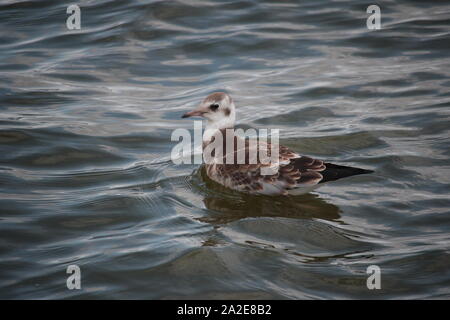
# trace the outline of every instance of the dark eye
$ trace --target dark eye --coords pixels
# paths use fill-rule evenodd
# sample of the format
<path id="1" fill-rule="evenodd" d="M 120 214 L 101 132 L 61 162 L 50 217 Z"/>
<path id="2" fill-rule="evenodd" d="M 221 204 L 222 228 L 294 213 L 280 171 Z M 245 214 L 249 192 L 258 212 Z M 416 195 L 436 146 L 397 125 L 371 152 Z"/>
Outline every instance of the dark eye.
<path id="1" fill-rule="evenodd" d="M 209 106 L 212 111 L 216 111 L 219 107 L 219 104 L 212 104 Z"/>

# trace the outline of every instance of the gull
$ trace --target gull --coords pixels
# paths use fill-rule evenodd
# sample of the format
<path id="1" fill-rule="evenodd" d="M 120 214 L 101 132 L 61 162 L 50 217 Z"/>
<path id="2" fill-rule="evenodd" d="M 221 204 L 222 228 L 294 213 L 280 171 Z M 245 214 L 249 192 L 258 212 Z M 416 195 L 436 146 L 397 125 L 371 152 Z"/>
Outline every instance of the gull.
<path id="1" fill-rule="evenodd" d="M 182 118 L 198 116 L 205 118 L 207 122 L 203 136 L 203 153 L 216 140 L 217 134 L 221 134 L 223 143 L 218 145 L 223 146 L 222 153 L 216 150 L 211 153 L 213 160 L 205 163 L 207 176 L 214 181 L 228 188 L 238 191 L 253 194 L 276 195 L 298 195 L 310 192 L 328 182 L 355 175 L 372 173 L 373 171 L 364 169 L 333 164 L 317 159 L 299 154 L 284 146 L 278 146 L 278 157 L 276 165 L 262 161 L 258 158 L 254 161 L 250 161 L 252 152 L 258 153 L 260 149 L 266 150 L 270 154 L 271 144 L 258 139 L 257 144 L 252 144 L 249 139 L 243 139 L 236 134 L 228 135 L 225 131 L 234 130 L 236 115 L 236 108 L 233 100 L 229 94 L 222 92 L 216 92 L 207 96 L 197 108 L 184 114 Z M 239 151 L 244 151 L 244 161 L 237 161 Z M 224 160 L 229 153 L 234 162 L 230 163 Z M 271 170 L 270 173 L 264 172 L 269 166 Z M 232 147 L 226 142 L 232 142 L 228 139 L 233 139 Z"/>

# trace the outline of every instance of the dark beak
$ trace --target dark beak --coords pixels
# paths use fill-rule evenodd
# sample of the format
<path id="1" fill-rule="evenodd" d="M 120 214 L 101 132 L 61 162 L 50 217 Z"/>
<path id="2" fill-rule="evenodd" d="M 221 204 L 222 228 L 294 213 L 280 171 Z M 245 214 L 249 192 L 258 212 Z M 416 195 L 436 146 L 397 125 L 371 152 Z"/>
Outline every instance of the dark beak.
<path id="1" fill-rule="evenodd" d="M 196 116 L 202 116 L 205 112 L 203 110 L 199 110 L 198 109 L 185 113 L 182 117 L 182 118 L 186 118 Z"/>

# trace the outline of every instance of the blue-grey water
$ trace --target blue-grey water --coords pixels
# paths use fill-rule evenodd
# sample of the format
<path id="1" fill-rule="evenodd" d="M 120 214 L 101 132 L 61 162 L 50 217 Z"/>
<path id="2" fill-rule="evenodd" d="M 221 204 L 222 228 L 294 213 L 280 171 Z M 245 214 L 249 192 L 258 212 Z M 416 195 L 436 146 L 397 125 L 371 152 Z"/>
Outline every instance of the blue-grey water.
<path id="1" fill-rule="evenodd" d="M 94 1 L 2 0 L 0 10 L 0 299 L 122 298 L 127 299 L 380 299 L 450 299 L 450 142 L 450 4 L 446 1 L 376 1 L 381 9 L 381 30 L 367 30 L 367 8 L 374 1 L 232 1 L 192 0 L 134 1 L 104 0 Z M 239 126 L 257 128 L 280 128 L 281 143 L 301 153 L 340 164 L 373 169 L 376 173 L 333 182 L 308 195 L 293 197 L 249 196 L 221 189 L 204 177 L 198 165 L 174 165 L 169 155 L 176 142 L 169 140 L 175 128 L 193 129 L 193 122 L 179 117 L 210 93 L 223 89 L 232 95 L 237 105 Z M 81 7 L 81 30 L 66 29 L 67 7 L 75 3 Z M 69 290 L 66 285 L 68 265 L 78 265 L 81 270 L 81 290 Z M 367 289 L 368 266 L 377 265 L 381 272 L 381 289 Z"/>

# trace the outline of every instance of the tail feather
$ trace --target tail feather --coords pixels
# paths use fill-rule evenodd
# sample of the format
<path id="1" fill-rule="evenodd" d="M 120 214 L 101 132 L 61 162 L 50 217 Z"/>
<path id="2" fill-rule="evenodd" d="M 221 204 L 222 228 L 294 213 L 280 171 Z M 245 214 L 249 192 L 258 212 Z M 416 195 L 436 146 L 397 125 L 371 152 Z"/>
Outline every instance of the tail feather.
<path id="1" fill-rule="evenodd" d="M 318 183 L 322 183 L 330 181 L 334 181 L 343 178 L 355 175 L 372 173 L 375 171 L 370 170 L 352 167 L 337 165 L 329 163 L 324 163 L 326 167 L 326 169 L 325 170 L 320 172 L 320 173 L 323 177 L 323 179 Z"/>

